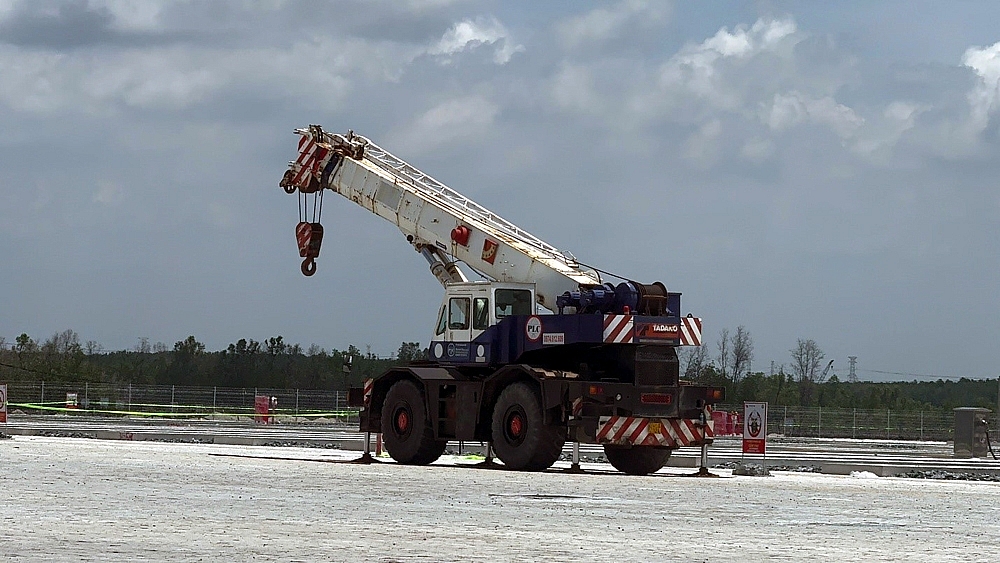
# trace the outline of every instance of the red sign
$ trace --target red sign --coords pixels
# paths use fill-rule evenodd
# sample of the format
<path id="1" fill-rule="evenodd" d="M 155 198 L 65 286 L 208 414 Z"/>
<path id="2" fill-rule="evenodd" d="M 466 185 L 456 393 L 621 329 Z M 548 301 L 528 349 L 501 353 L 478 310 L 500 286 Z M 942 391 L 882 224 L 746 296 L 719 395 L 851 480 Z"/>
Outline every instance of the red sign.
<path id="1" fill-rule="evenodd" d="M 269 423 L 270 397 L 258 395 L 259 396 L 255 396 L 255 421 L 259 423 Z"/>
<path id="2" fill-rule="evenodd" d="M 766 448 L 766 440 L 767 402 L 744 402 L 743 431 L 743 440 L 742 449 L 743 453 L 758 454 L 765 454 Z"/>
<path id="3" fill-rule="evenodd" d="M 676 324 L 652 323 L 644 323 L 636 325 L 636 337 L 644 340 L 648 339 L 663 340 L 675 340 L 679 339 L 680 327 Z"/>
<path id="4" fill-rule="evenodd" d="M 499 244 L 489 239 L 484 240 L 484 245 L 482 255 L 482 260 L 492 265 L 495 261 Z"/>
<path id="5" fill-rule="evenodd" d="M 7 384 L 0 384 L 0 423 L 7 423 Z"/>

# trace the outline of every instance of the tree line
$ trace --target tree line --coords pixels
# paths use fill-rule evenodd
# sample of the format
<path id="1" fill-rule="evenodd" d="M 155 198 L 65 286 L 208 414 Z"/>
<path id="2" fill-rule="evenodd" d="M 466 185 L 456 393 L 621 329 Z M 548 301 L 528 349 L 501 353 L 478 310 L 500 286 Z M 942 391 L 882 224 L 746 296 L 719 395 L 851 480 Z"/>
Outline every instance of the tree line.
<path id="1" fill-rule="evenodd" d="M 346 350 L 329 349 L 313 344 L 308 347 L 286 343 L 281 335 L 261 340 L 241 339 L 218 351 L 210 351 L 192 335 L 169 346 L 141 338 L 131 350 L 107 351 L 95 341 L 81 342 L 76 332 L 67 329 L 40 342 L 23 333 L 10 343 L 0 336 L 0 382 L 37 381 L 291 389 L 341 390 L 362 385 L 364 379 L 377 376 L 388 368 L 427 358 L 427 351 L 417 342 L 403 342 L 392 357 L 380 357 L 350 344 Z M 969 406 L 996 409 L 998 388 L 996 380 L 950 380 L 895 382 L 841 381 L 836 375 L 828 376 L 824 352 L 813 339 L 799 339 L 789 351 L 789 362 L 777 365 L 772 373 L 753 371 L 754 345 L 750 332 L 742 325 L 733 330 L 723 329 L 716 344 L 679 349 L 681 377 L 689 382 L 726 387 L 726 404 L 738 404 L 744 401 L 766 401 L 775 405 L 842 408 L 912 410 Z"/>
<path id="2" fill-rule="evenodd" d="M 695 383 L 726 387 L 726 404 L 737 404 L 747 401 L 766 401 L 772 404 L 790 406 L 869 409 L 888 409 L 904 411 L 931 409 L 949 409 L 962 406 L 983 407 L 996 410 L 998 401 L 998 380 L 960 379 L 954 380 L 878 382 L 842 380 L 835 375 L 829 375 L 825 353 L 813 339 L 798 339 L 794 347 L 789 350 L 789 362 L 778 364 L 772 373 L 751 370 L 754 354 L 753 338 L 742 324 L 733 331 L 722 329 L 713 354 L 710 344 L 682 349 L 679 355 L 682 378 Z"/>
<path id="3" fill-rule="evenodd" d="M 364 351 L 352 345 L 345 350 L 327 349 L 314 344 L 304 349 L 300 344 L 288 344 L 281 335 L 262 340 L 240 339 L 220 351 L 207 351 L 205 345 L 191 335 L 170 347 L 141 338 L 131 350 L 106 351 L 95 341 L 82 342 L 74 331 L 66 330 L 40 342 L 23 333 L 12 344 L 0 337 L 0 382 L 34 381 L 237 387 L 292 389 L 345 390 L 352 386 L 360 386 L 364 379 L 376 376 L 388 368 L 426 357 L 419 343 L 403 343 L 392 357 L 378 357 L 368 348 Z"/>

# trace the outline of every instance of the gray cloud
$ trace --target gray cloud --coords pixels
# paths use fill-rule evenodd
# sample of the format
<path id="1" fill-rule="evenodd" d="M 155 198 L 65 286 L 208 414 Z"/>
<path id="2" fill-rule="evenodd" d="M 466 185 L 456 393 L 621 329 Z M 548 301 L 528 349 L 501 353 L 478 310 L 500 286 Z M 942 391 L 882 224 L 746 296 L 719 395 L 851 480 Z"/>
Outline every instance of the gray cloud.
<path id="1" fill-rule="evenodd" d="M 142 31 L 117 28 L 115 15 L 106 7 L 94 6 L 87 0 L 74 0 L 66 2 L 38 1 L 21 3 L 0 22 L 0 43 L 18 46 L 58 51 L 62 50 L 93 47 L 144 47 L 210 41 L 212 36 L 188 31 Z"/>

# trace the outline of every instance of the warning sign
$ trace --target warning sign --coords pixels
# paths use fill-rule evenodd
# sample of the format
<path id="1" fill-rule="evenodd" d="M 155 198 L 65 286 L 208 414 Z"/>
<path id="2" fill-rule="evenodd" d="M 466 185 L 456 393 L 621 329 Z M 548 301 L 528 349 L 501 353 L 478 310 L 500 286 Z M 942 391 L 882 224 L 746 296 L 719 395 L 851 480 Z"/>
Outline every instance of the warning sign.
<path id="1" fill-rule="evenodd" d="M 742 452 L 752 454 L 765 454 L 767 427 L 766 429 L 767 417 L 767 402 L 745 402 L 744 405 Z"/>
<path id="2" fill-rule="evenodd" d="M 7 423 L 7 384 L 0 384 L 0 423 Z"/>

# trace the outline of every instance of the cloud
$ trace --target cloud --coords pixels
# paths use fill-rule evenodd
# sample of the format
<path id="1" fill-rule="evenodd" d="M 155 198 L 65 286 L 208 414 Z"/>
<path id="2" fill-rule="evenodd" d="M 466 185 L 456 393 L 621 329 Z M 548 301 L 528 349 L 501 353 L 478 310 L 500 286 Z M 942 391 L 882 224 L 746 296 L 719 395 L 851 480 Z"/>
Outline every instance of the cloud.
<path id="1" fill-rule="evenodd" d="M 971 111 L 972 126 L 979 131 L 984 130 L 989 124 L 990 118 L 1000 105 L 1000 41 L 986 48 L 972 47 L 966 50 L 962 58 L 962 64 L 975 72 L 978 78 L 977 84 L 968 95 Z"/>
<path id="2" fill-rule="evenodd" d="M 600 112 L 603 105 L 598 93 L 595 91 L 593 75 L 589 68 L 579 65 L 565 64 L 553 78 L 550 88 L 551 94 L 555 102 L 560 108 L 590 114 L 596 114 Z"/>
<path id="3" fill-rule="evenodd" d="M 515 53 L 524 51 L 523 45 L 518 45 L 514 43 L 505 27 L 493 16 L 462 20 L 454 24 L 441 38 L 437 43 L 428 49 L 428 54 L 440 56 L 445 65 L 451 62 L 451 57 L 464 51 L 473 50 L 484 45 L 495 46 L 493 59 L 496 64 L 502 65 L 508 63 Z"/>
<path id="4" fill-rule="evenodd" d="M 380 82 L 398 77 L 404 67 L 421 52 L 421 48 L 387 43 L 374 43 L 352 38 L 306 38 L 289 45 L 241 49 L 164 47 L 116 50 L 98 57 L 82 52 L 61 53 L 0 46 L 0 103 L 16 110 L 41 113 L 78 112 L 101 114 L 125 108 L 163 109 L 177 110 L 207 103 L 235 92 L 285 99 L 290 95 L 317 107 L 337 107 L 348 93 L 355 81 L 375 80 Z"/>
<path id="5" fill-rule="evenodd" d="M 397 154 L 416 155 L 425 154 L 437 148 L 451 144 L 459 140 L 470 140 L 482 137 L 494 122 L 500 108 L 494 103 L 481 96 L 468 96 L 448 100 L 433 107 L 420 115 L 409 125 L 389 135 L 385 146 L 392 147 Z"/>
<path id="6" fill-rule="evenodd" d="M 133 47 L 175 44 L 179 42 L 187 42 L 199 37 L 210 42 L 213 34 L 184 31 L 167 31 L 158 26 L 160 7 L 148 2 L 122 2 L 113 0 L 95 1 L 77 0 L 54 4 L 47 2 L 22 2 L 10 5 L 6 12 L 0 7 L 0 43 L 37 49 L 60 50 L 109 46 L 129 46 Z"/>
<path id="7" fill-rule="evenodd" d="M 665 20 L 669 12 L 669 6 L 665 3 L 640 0 L 625 0 L 612 6 L 599 8 L 580 15 L 571 17 L 557 24 L 556 33 L 562 45 L 568 49 L 590 44 L 600 44 L 619 37 L 635 25 L 649 26 L 658 24 Z"/>
<path id="8" fill-rule="evenodd" d="M 850 108 L 837 102 L 831 97 L 825 97 L 817 99 L 810 98 L 797 91 L 793 91 L 786 94 L 775 94 L 773 102 L 763 119 L 772 130 L 782 130 L 804 122 L 808 122 L 826 125 L 836 133 L 842 139 L 850 138 L 864 123 L 864 119 L 860 117 Z"/>
<path id="9" fill-rule="evenodd" d="M 663 64 L 659 72 L 659 89 L 674 96 L 695 96 L 715 109 L 736 110 L 742 106 L 744 88 L 732 82 L 727 64 L 737 66 L 744 65 L 755 56 L 768 53 L 778 54 L 782 58 L 789 59 L 792 55 L 792 48 L 798 40 L 796 23 L 791 19 L 773 20 L 760 19 L 750 27 L 739 25 L 731 32 L 726 28 L 722 28 L 712 37 L 699 44 L 689 44 Z"/>
<path id="10" fill-rule="evenodd" d="M 907 131 L 911 130 L 916 126 L 918 117 L 931 109 L 931 106 L 903 100 L 899 100 L 888 103 L 882 114 L 866 121 L 864 127 L 860 128 L 851 146 L 855 153 L 868 157 L 875 157 L 877 152 L 888 150 L 895 146 Z M 883 155 L 884 161 L 887 155 Z"/>
<path id="11" fill-rule="evenodd" d="M 774 142 L 769 139 L 758 137 L 753 137 L 745 141 L 742 146 L 740 152 L 741 156 L 746 160 L 755 164 L 759 164 L 768 160 L 774 155 L 775 151 Z"/>

